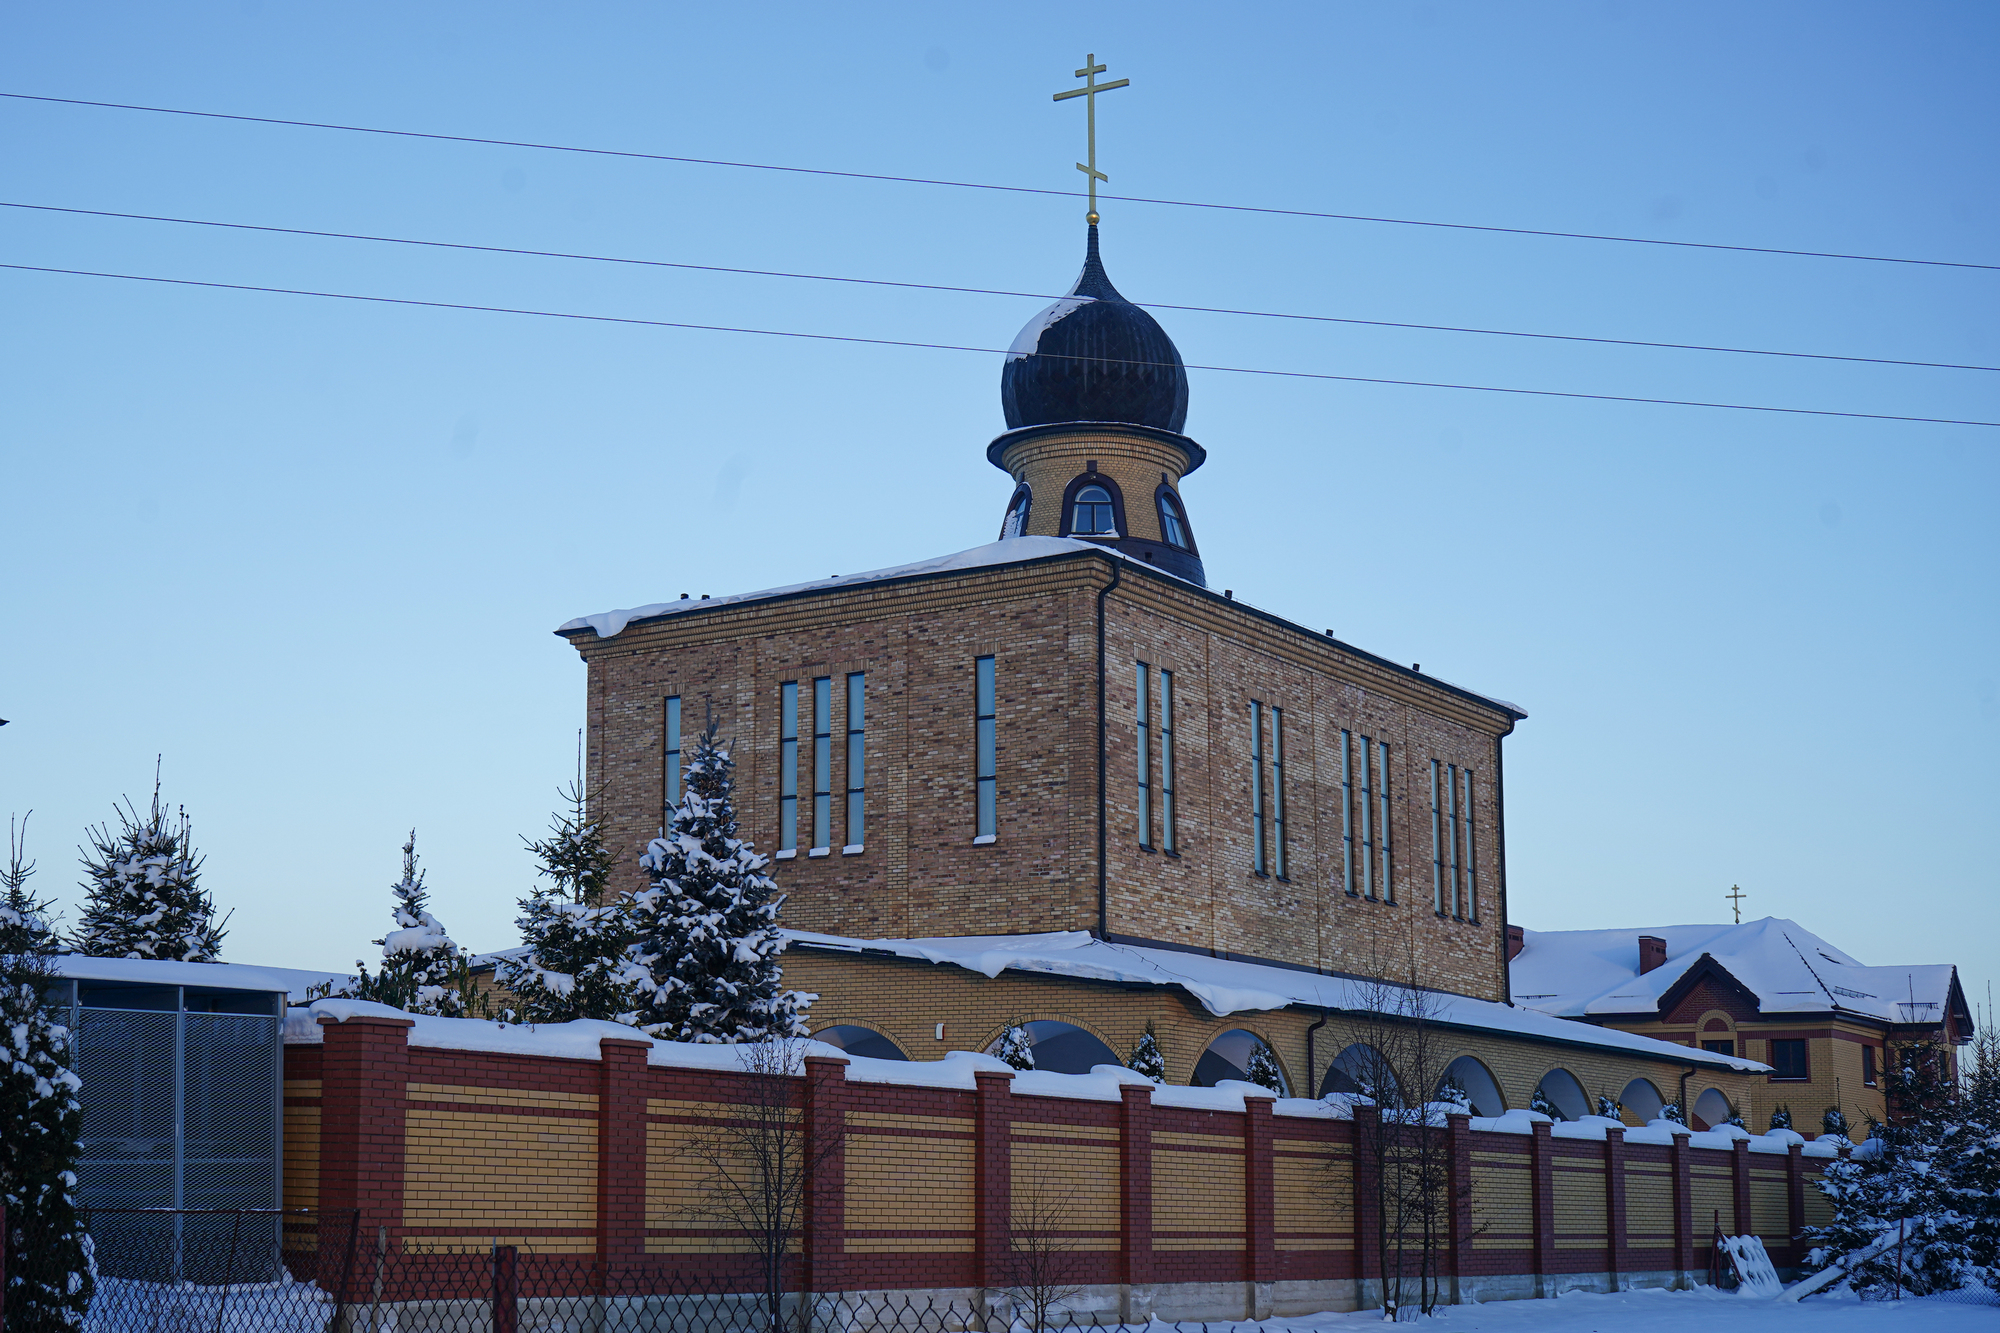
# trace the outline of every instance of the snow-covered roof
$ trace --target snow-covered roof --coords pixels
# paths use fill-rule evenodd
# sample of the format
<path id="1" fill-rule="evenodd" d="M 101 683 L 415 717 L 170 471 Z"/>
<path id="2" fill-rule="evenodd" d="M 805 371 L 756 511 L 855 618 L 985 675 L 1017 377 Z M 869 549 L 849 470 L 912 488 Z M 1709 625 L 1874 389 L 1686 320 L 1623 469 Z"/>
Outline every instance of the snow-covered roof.
<path id="1" fill-rule="evenodd" d="M 1124 562 L 1159 577 L 1188 582 L 1157 566 L 1136 560 L 1113 547 L 1073 538 L 1019 535 L 959 552 L 881 569 L 719 597 L 687 598 L 577 617 L 562 624 L 554 632 L 563 636 L 592 630 L 598 638 L 613 638 L 633 623 L 810 593 L 894 580 L 986 568 L 1089 553 Z M 1527 713 L 1511 702 L 1459 686 L 1434 675 L 1421 675 L 1336 639 L 1338 647 L 1504 711 L 1519 719 Z M 1257 615 L 1277 620 L 1307 635 L 1323 637 L 1239 598 L 1234 604 Z"/>
<path id="2" fill-rule="evenodd" d="M 911 939 L 864 939 L 787 930 L 791 944 L 852 952 L 868 951 L 962 967 L 989 977 L 1012 971 L 1104 981 L 1178 987 L 1215 1015 L 1278 1010 L 1295 1004 L 1355 1012 L 1367 1008 L 1366 983 L 1263 964 L 1222 959 L 1161 948 L 1106 942 L 1080 931 L 1010 936 L 978 936 Z M 1747 1072 L 1768 1072 L 1769 1065 L 1728 1057 L 1621 1031 L 1576 1023 L 1543 1011 L 1441 993 L 1435 1021 L 1452 1027 Z"/>
<path id="3" fill-rule="evenodd" d="M 1754 996 L 1764 1013 L 1846 1013 L 1894 1023 L 1941 1022 L 1951 1008 L 1964 1006 L 1953 964 L 1867 966 L 1789 919 L 1770 917 L 1739 924 L 1689 925 L 1608 930 L 1523 931 L 1523 948 L 1510 965 L 1514 1003 L 1566 1018 L 1656 1017 L 1662 998 L 1706 958 Z M 1654 936 L 1665 942 L 1666 962 L 1643 974 L 1639 972 L 1639 937 Z"/>
<path id="4" fill-rule="evenodd" d="M 325 982 L 347 980 L 346 974 L 236 964 L 97 957 L 65 953 L 52 959 L 55 974 L 69 979 L 268 992 L 286 992 L 292 1002 L 304 1002 L 307 989 Z"/>
<path id="5" fill-rule="evenodd" d="M 684 599 L 579 617 L 562 624 L 555 633 L 564 634 L 590 629 L 603 638 L 615 637 L 631 623 L 728 605 L 745 604 L 810 592 L 903 578 L 1012 564 L 1089 551 L 1123 559 L 1115 549 L 1078 539 L 1041 536 L 1023 536 L 1005 539 L 951 554 L 880 569 L 716 598 Z"/>

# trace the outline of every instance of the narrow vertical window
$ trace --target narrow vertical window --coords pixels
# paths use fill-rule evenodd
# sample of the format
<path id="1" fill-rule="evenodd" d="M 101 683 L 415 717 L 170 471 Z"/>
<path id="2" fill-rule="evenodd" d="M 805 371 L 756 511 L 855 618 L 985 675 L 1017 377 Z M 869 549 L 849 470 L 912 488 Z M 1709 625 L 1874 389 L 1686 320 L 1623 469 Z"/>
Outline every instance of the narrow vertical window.
<path id="1" fill-rule="evenodd" d="M 1353 734 L 1344 728 L 1341 732 L 1341 830 L 1343 861 L 1342 881 L 1347 896 L 1358 896 L 1356 884 L 1357 878 L 1354 807 Z"/>
<path id="2" fill-rule="evenodd" d="M 1377 822 L 1377 837 L 1380 881 L 1383 902 L 1394 903 L 1394 881 L 1392 875 L 1390 797 L 1390 746 L 1387 741 L 1377 742 L 1376 800 L 1378 809 Z"/>
<path id="3" fill-rule="evenodd" d="M 812 850 L 823 855 L 830 847 L 831 824 L 831 677 L 821 677 L 813 680 L 813 833 Z"/>
<path id="4" fill-rule="evenodd" d="M 1174 715 L 1173 672 L 1163 669 L 1159 672 L 1160 702 L 1161 850 L 1170 853 L 1177 853 L 1174 757 Z"/>
<path id="5" fill-rule="evenodd" d="M 1449 860 L 1448 869 L 1450 888 L 1450 911 L 1455 918 L 1463 919 L 1461 846 L 1460 846 L 1462 825 L 1459 807 L 1459 771 L 1456 765 L 1449 765 L 1448 770 L 1447 852 Z"/>
<path id="6" fill-rule="evenodd" d="M 1251 805 L 1253 840 L 1253 872 L 1259 876 L 1267 874 L 1266 849 L 1266 821 L 1263 742 L 1263 705 L 1254 699 L 1250 705 L 1251 741 Z"/>
<path id="7" fill-rule="evenodd" d="M 1366 735 L 1360 735 L 1358 772 L 1359 786 L 1357 801 L 1360 817 L 1361 896 L 1373 900 L 1376 896 L 1375 815 L 1371 777 L 1373 753 L 1373 743 Z"/>
<path id="8" fill-rule="evenodd" d="M 1467 768 L 1463 773 L 1463 793 L 1462 808 L 1464 848 L 1464 897 L 1466 918 L 1475 924 L 1478 920 L 1477 867 L 1473 794 L 1473 771 Z"/>
<path id="9" fill-rule="evenodd" d="M 669 827 L 680 800 L 682 780 L 681 719 L 681 697 L 669 695 L 664 702 L 663 741 L 664 767 L 662 831 Z"/>
<path id="10" fill-rule="evenodd" d="M 997 836 L 996 719 L 995 659 L 992 655 L 975 659 L 975 706 L 976 748 L 975 765 L 976 795 L 976 838 L 991 840 Z"/>
<path id="11" fill-rule="evenodd" d="M 796 849 L 798 824 L 798 758 L 799 690 L 797 682 L 786 682 L 781 685 L 780 786 L 779 851 L 792 851 Z"/>
<path id="12" fill-rule="evenodd" d="M 1148 664 L 1139 661 L 1136 668 L 1136 728 L 1137 756 L 1136 763 L 1138 842 L 1141 847 L 1151 847 L 1152 814 L 1151 809 L 1151 742 L 1149 682 L 1150 670 Z"/>
<path id="13" fill-rule="evenodd" d="M 865 673 L 855 672 L 847 674 L 846 721 L 847 728 L 846 769 L 846 847 L 858 851 L 865 841 Z"/>
<path id="14" fill-rule="evenodd" d="M 1272 787 L 1275 875 L 1281 879 L 1287 878 L 1286 801 L 1285 762 L 1282 708 L 1274 706 L 1270 709 L 1272 746 Z"/>
<path id="15" fill-rule="evenodd" d="M 1440 801 L 1440 764 L 1434 758 L 1430 763 L 1430 793 L 1434 896 L 1434 911 L 1441 915 L 1445 914 L 1445 901 L 1442 816 Z"/>

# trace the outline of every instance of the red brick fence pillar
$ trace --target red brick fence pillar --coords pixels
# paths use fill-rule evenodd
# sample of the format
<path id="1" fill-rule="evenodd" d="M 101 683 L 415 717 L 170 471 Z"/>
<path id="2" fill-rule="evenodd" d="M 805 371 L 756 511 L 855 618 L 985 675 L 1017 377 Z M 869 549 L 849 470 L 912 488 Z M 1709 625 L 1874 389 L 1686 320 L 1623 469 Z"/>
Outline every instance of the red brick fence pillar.
<path id="1" fill-rule="evenodd" d="M 647 1170 L 646 1088 L 648 1040 L 604 1038 L 599 1041 L 600 1067 L 597 1181 L 598 1258 L 606 1277 L 640 1268 L 645 1254 Z"/>
<path id="2" fill-rule="evenodd" d="M 975 1183 L 975 1255 L 978 1284 L 990 1290 L 1007 1287 L 1011 1240 L 1011 1168 L 1012 1072 L 976 1071 L 977 1099 L 975 1134 L 977 1159 Z"/>
<path id="3" fill-rule="evenodd" d="M 354 1016 L 343 1022 L 325 1016 L 319 1019 L 323 1036 L 319 1206 L 325 1209 L 357 1209 L 363 1253 L 375 1254 L 378 1234 L 386 1227 L 391 1250 L 400 1242 L 404 1217 L 405 1113 L 409 1065 L 407 1038 L 413 1019 L 372 1016 Z"/>

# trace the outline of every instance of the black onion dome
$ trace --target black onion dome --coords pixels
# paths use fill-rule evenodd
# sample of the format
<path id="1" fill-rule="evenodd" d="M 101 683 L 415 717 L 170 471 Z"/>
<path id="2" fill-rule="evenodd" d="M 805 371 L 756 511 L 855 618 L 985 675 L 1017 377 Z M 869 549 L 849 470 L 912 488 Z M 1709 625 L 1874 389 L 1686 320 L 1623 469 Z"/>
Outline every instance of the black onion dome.
<path id="1" fill-rule="evenodd" d="M 1151 314 L 1124 299 L 1110 282 L 1100 261 L 1097 226 L 1089 226 L 1086 263 L 1071 292 L 1032 319 L 1015 339 L 1003 369 L 1001 395 L 1008 430 L 1068 422 L 1112 422 L 1139 425 L 1179 433 L 1184 426 L 1188 402 L 1188 377 L 1175 345 Z"/>

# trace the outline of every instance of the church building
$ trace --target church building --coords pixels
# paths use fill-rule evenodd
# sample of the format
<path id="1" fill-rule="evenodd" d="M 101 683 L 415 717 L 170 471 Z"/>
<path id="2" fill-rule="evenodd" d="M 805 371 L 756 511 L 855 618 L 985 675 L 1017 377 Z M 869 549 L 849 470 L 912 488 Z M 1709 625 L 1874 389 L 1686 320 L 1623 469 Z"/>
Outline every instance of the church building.
<path id="1" fill-rule="evenodd" d="M 1111 284 L 1093 221 L 1078 282 L 1020 331 L 1001 370 L 1004 429 L 985 449 L 1010 486 L 996 491 L 998 539 L 949 556 L 741 595 L 678 600 L 575 619 L 559 629 L 588 666 L 588 770 L 628 889 L 641 886 L 638 856 L 678 800 L 682 757 L 711 716 L 735 757 L 741 833 L 763 851 L 784 894 L 786 984 L 819 995 L 809 1014 L 816 1034 L 859 1053 L 923 1060 L 990 1046 L 1010 1025 L 1027 1027 L 1041 1067 L 1083 1072 L 1096 1063 L 1123 1063 L 1150 1027 L 1178 1084 L 1241 1076 L 1261 1046 L 1296 1096 L 1340 1086 L 1357 978 L 1410 978 L 1443 996 L 1463 1057 L 1454 1076 L 1487 1115 L 1528 1104 L 1550 1073 L 1611 1097 L 1638 1080 L 1683 1103 L 1710 1086 L 1736 1105 L 1761 1065 L 1513 1007 L 1508 975 L 1503 743 L 1524 712 L 1256 607 L 1216 581 L 1189 482 L 1208 455 L 1185 431 L 1189 376 L 1161 324 Z"/>

